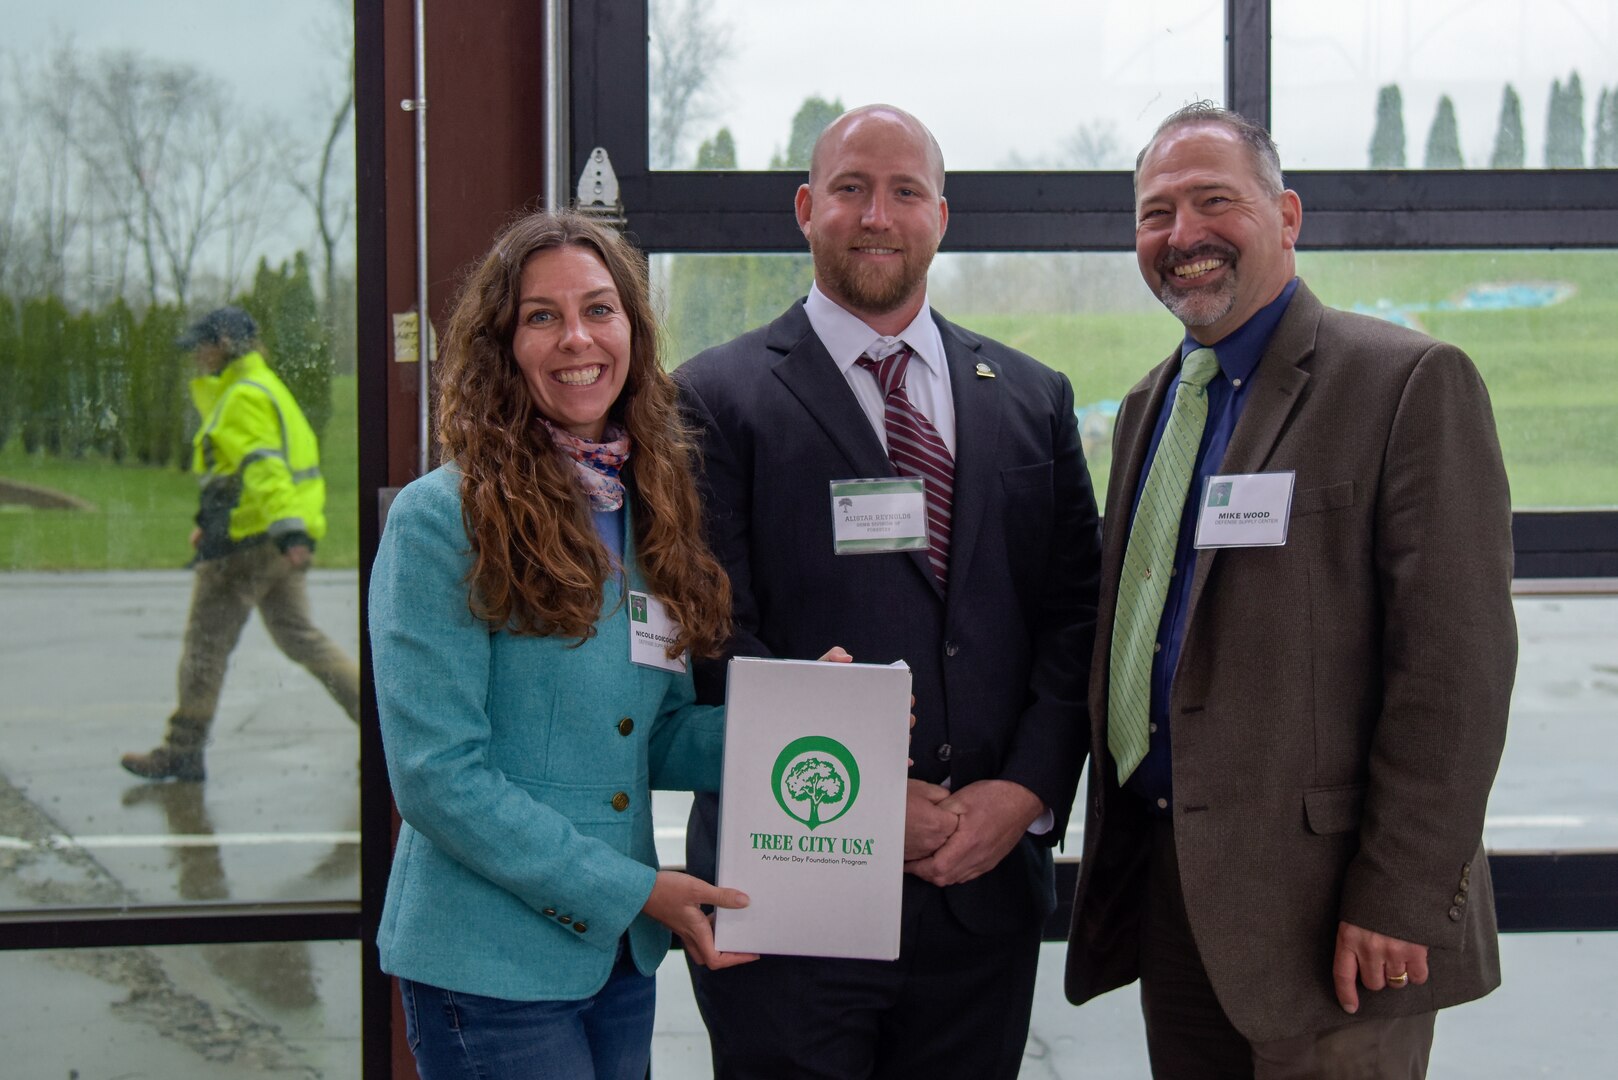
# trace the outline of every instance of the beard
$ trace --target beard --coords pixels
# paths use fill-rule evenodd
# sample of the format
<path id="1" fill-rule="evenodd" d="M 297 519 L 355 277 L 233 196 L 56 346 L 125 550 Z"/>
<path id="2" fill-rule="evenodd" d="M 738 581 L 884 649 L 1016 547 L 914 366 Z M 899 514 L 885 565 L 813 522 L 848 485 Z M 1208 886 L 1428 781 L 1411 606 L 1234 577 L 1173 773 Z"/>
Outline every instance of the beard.
<path id="1" fill-rule="evenodd" d="M 1228 315 L 1234 308 L 1237 298 L 1239 260 L 1237 251 L 1223 245 L 1205 244 L 1186 252 L 1170 248 L 1158 259 L 1156 268 L 1161 280 L 1156 293 L 1164 306 L 1186 327 L 1212 326 Z M 1185 289 L 1171 284 L 1173 265 L 1210 257 L 1223 259 L 1226 264 L 1224 273 L 1218 282 L 1210 285 Z"/>
<path id="2" fill-rule="evenodd" d="M 862 239 L 851 245 L 845 242 L 834 242 L 811 232 L 810 243 L 816 278 L 826 292 L 840 299 L 855 311 L 873 314 L 886 314 L 898 309 L 923 290 L 936 246 L 920 249 L 908 246 L 902 248 L 902 258 L 897 266 L 873 266 L 865 264 L 849 250 L 850 246 L 899 246 L 891 243 Z"/>

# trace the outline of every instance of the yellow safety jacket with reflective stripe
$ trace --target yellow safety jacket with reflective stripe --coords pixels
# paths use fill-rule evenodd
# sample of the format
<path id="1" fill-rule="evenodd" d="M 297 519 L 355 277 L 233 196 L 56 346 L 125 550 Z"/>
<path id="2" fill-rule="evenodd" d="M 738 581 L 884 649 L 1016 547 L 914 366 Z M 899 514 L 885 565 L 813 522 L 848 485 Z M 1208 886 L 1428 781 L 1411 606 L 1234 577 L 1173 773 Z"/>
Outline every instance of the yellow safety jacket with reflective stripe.
<path id="1" fill-rule="evenodd" d="M 318 441 L 291 392 L 256 351 L 232 360 L 218 375 L 192 379 L 190 392 L 203 422 L 193 441 L 193 468 L 203 488 L 197 522 L 204 534 L 198 546 L 199 559 L 217 558 L 246 543 L 301 533 L 317 541 L 325 535 L 325 484 L 320 472 Z"/>

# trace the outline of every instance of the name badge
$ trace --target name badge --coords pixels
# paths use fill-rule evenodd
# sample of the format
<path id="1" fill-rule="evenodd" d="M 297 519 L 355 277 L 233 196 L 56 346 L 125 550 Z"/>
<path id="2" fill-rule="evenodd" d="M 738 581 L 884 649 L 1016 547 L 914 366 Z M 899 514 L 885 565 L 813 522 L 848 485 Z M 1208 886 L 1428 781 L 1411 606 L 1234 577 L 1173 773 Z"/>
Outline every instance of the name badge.
<path id="1" fill-rule="evenodd" d="M 666 654 L 667 647 L 675 641 L 679 633 L 679 626 L 671 620 L 663 603 L 651 594 L 631 590 L 629 594 L 630 632 L 630 659 L 633 664 L 679 673 L 687 671 L 684 655 L 671 660 Z"/>
<path id="2" fill-rule="evenodd" d="M 1206 479 L 1200 504 L 1194 546 L 1199 549 L 1242 547 L 1281 546 L 1286 543 L 1295 475 L 1293 471 L 1212 476 Z"/>
<path id="3" fill-rule="evenodd" d="M 830 482 L 830 491 L 835 553 L 840 555 L 925 550 L 929 547 L 924 481 L 920 478 L 882 478 Z"/>

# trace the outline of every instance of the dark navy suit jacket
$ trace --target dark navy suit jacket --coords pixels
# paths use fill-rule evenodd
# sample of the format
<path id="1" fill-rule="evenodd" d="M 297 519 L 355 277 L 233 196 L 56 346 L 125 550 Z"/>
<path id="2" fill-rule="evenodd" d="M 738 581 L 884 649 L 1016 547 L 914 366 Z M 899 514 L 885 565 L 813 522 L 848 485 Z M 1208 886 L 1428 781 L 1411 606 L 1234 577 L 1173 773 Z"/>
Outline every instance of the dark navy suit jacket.
<path id="1" fill-rule="evenodd" d="M 732 578 L 737 624 L 730 654 L 810 659 L 839 644 L 860 662 L 909 664 L 916 699 L 911 776 L 956 788 L 987 777 L 1014 780 L 1034 791 L 1055 814 L 1055 828 L 1043 838 L 1026 838 L 994 871 L 945 891 L 953 914 L 971 931 L 996 934 L 1043 920 L 1055 906 L 1050 848 L 1063 834 L 1085 751 L 1086 695 L 1099 577 L 1099 522 L 1076 426 L 1071 385 L 1064 376 L 1009 348 L 970 333 L 938 317 L 958 423 L 949 592 L 940 592 L 923 552 L 835 555 L 829 482 L 894 475 L 881 443 L 798 302 L 773 323 L 696 356 L 676 372 L 688 416 L 699 435 L 705 465 L 700 480 L 711 543 Z M 716 799 L 699 796 L 688 835 L 688 862 L 694 873 L 712 875 Z M 698 697 L 714 703 L 723 700 L 723 663 L 697 665 Z"/>

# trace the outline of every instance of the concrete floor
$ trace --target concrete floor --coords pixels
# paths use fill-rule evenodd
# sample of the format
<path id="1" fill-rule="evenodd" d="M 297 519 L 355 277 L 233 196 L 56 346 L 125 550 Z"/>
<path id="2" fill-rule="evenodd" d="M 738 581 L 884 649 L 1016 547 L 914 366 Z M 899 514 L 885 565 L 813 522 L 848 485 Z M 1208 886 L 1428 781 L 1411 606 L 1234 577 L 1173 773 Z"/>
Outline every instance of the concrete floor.
<path id="1" fill-rule="evenodd" d="M 203 785 L 146 785 L 117 768 L 118 753 L 154 744 L 169 709 L 190 584 L 187 572 L 150 573 L 0 574 L 0 909 L 241 900 L 352 898 L 358 894 L 356 746 L 354 727 L 310 678 L 279 655 L 255 620 L 233 658 Z M 0 953 L 0 1077 L 353 1077 L 358 1074 L 358 944 L 322 943 Z M 1506 759 L 1491 803 L 1487 842 L 1495 849 L 1618 847 L 1618 741 L 1611 732 L 1618 704 L 1618 599 L 1520 600 L 1523 657 Z M 1439 1027 L 1433 1076 L 1600 1076 L 1610 1055 L 1618 935 L 1515 935 L 1505 938 L 1506 986 L 1490 998 L 1448 1013 Z M 1042 958 L 1035 1012 L 1025 1077 L 1138 1077 L 1146 1074 L 1138 1009 L 1132 989 L 1073 1010 L 1060 994 L 1061 945 L 1047 945 Z M 707 1045 L 678 956 L 662 970 L 653 1070 L 658 1079 L 709 1076 Z M 316 621 L 347 648 L 357 648 L 357 587 L 353 572 L 316 571 L 309 586 Z M 659 794 L 655 810 L 662 858 L 679 862 L 685 800 Z"/>

